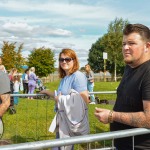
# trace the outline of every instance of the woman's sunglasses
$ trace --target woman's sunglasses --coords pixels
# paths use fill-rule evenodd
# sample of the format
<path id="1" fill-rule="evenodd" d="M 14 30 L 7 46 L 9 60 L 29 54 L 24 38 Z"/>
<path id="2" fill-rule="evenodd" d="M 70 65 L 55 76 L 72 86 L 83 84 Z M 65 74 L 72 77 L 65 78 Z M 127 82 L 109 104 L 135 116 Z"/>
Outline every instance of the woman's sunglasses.
<path id="1" fill-rule="evenodd" d="M 18 75 L 14 75 L 14 77 L 20 77 Z"/>
<path id="2" fill-rule="evenodd" d="M 72 60 L 74 59 L 72 58 L 59 58 L 59 62 L 64 62 L 64 60 L 67 64 L 68 63 Z"/>
<path id="3" fill-rule="evenodd" d="M 14 76 L 14 78 L 18 78 L 20 76 Z"/>

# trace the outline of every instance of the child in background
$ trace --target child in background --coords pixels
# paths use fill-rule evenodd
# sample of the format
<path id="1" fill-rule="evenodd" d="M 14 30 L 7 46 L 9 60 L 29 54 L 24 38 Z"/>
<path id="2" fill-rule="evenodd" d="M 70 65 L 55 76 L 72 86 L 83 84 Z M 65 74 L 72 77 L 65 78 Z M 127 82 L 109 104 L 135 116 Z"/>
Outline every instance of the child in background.
<path id="1" fill-rule="evenodd" d="M 14 89 L 13 93 L 15 94 L 19 94 L 19 90 L 21 85 L 20 80 L 20 79 L 19 75 L 14 75 L 13 80 L 13 91 Z M 18 96 L 14 96 L 14 104 L 17 105 L 19 100 Z"/>

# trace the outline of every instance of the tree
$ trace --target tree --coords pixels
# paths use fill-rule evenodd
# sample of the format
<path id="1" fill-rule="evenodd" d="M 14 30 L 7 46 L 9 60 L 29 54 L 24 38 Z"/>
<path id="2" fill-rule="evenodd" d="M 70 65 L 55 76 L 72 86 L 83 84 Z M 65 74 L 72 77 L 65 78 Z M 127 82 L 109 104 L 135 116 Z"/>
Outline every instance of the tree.
<path id="1" fill-rule="evenodd" d="M 89 49 L 88 60 L 87 58 L 88 62 L 88 63 L 91 67 L 94 72 L 100 72 L 98 71 L 103 70 L 103 59 L 102 54 L 104 50 L 103 46 L 102 46 L 99 44 L 101 39 L 99 39 L 93 44 L 92 45 L 92 46 L 90 50 Z"/>
<path id="2" fill-rule="evenodd" d="M 123 32 L 122 34 L 123 29 L 126 25 L 128 22 L 126 19 L 124 22 L 122 18 L 120 19 L 117 18 L 109 24 L 108 29 L 108 33 L 103 36 L 101 42 L 101 43 L 104 47 L 106 53 L 107 51 L 108 55 L 108 59 L 112 65 L 113 63 L 114 65 L 114 79 L 116 82 L 116 71 L 117 65 L 121 67 L 124 66 L 123 58 L 122 53 L 122 42 Z"/>
<path id="3" fill-rule="evenodd" d="M 8 42 L 4 41 L 3 40 L 2 53 L 3 63 L 5 66 L 7 70 L 9 70 L 13 68 L 17 68 L 19 72 L 20 70 L 21 72 L 21 67 L 24 62 L 24 58 L 22 56 L 21 52 L 23 48 L 23 43 L 19 45 L 18 50 L 16 47 L 16 42 L 12 43 L 10 43 L 7 41 Z"/>
<path id="4" fill-rule="evenodd" d="M 103 71 L 104 69 L 104 65 L 103 54 L 104 50 L 105 50 L 103 45 L 101 43 L 101 38 L 100 38 L 93 44 L 92 45 L 92 46 L 90 50 L 89 49 L 88 59 L 88 63 L 91 67 L 94 72 L 99 72 L 100 70 Z M 111 70 L 112 66 L 109 61 L 107 61 L 107 65 L 106 65 L 108 70 Z"/>
<path id="5" fill-rule="evenodd" d="M 54 57 L 54 53 L 50 50 L 52 49 L 47 48 L 41 47 L 42 48 L 34 49 L 29 56 L 28 61 L 28 66 L 31 67 L 35 67 L 36 71 L 35 69 L 37 75 L 40 77 L 44 77 L 49 75 L 49 74 L 54 72 L 55 71 L 54 64 L 55 62 Z"/>
<path id="6" fill-rule="evenodd" d="M 23 58 L 21 53 L 23 48 L 23 44 L 20 44 L 18 48 L 18 52 L 17 50 L 16 55 L 17 53 L 16 62 L 20 62 L 18 63 L 20 64 L 16 63 L 15 65 L 19 72 L 21 69 L 23 64 L 24 66 L 25 62 L 25 59 Z"/>

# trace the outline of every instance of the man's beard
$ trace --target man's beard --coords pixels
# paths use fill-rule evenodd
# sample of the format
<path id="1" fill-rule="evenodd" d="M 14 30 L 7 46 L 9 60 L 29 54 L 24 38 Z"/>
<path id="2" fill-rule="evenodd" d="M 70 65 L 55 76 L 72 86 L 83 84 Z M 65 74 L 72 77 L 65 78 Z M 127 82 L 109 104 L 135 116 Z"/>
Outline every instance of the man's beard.
<path id="1" fill-rule="evenodd" d="M 133 64 L 133 60 L 124 60 L 125 63 L 129 65 Z"/>

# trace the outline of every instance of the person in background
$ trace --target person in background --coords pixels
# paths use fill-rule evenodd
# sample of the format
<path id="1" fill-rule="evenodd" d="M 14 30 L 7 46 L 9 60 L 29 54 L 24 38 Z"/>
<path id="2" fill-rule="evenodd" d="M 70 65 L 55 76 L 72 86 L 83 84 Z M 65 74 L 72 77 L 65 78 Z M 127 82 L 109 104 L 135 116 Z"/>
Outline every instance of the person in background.
<path id="1" fill-rule="evenodd" d="M 115 104 L 113 110 L 104 109 L 100 108 L 96 108 L 95 112 L 95 116 L 97 117 L 100 122 L 106 123 L 110 123 L 110 131 L 114 131 L 121 130 L 136 128 L 150 128 L 150 29 L 144 25 L 140 24 L 129 24 L 124 28 L 123 33 L 122 50 L 124 61 L 126 65 L 122 79 L 118 88 L 117 89 L 117 96 Z M 150 149 L 150 134 L 142 135 L 138 135 L 133 137 L 129 137 L 114 139 L 114 144 L 117 150 L 146 150 Z"/>
<path id="2" fill-rule="evenodd" d="M 14 75 L 18 75 L 18 70 L 16 68 L 12 68 L 9 74 L 8 74 L 10 81 L 13 81 Z"/>
<path id="3" fill-rule="evenodd" d="M 90 65 L 88 64 L 86 65 L 85 66 L 86 76 L 88 81 L 87 82 L 87 88 L 89 92 L 93 92 L 94 86 L 94 73 L 91 69 Z M 94 94 L 90 94 L 90 99 L 91 103 L 89 104 L 97 104 L 95 102 L 95 98 Z"/>
<path id="4" fill-rule="evenodd" d="M 79 62 L 76 53 L 71 49 L 64 49 L 60 52 L 59 57 L 59 75 L 61 79 L 57 92 L 57 93 L 50 91 L 44 90 L 39 93 L 46 94 L 54 98 L 56 102 L 56 111 L 61 111 L 57 106 L 57 104 L 61 101 L 63 97 L 67 97 L 72 89 L 78 92 L 84 104 L 87 105 L 89 102 L 87 87 L 87 81 L 86 77 L 83 73 L 79 71 Z M 87 123 L 82 127 L 83 131 L 87 131 L 86 129 L 88 129 L 88 125 L 89 121 L 87 121 Z M 78 105 L 78 108 L 75 108 L 76 112 L 75 114 L 81 111 L 82 110 L 77 110 L 81 108 L 82 107 Z M 56 138 L 60 138 L 60 132 L 58 133 L 57 131 L 56 136 Z M 78 131 L 78 135 L 82 135 L 83 133 L 77 130 L 80 130 L 77 128 L 75 129 Z M 70 150 L 74 149 L 73 148 L 73 146 L 70 146 L 72 147 L 68 149 Z M 58 131 L 60 128 L 60 124 L 58 124 Z M 74 117 L 74 121 L 79 119 L 75 118 Z M 68 135 L 68 137 L 72 136 L 74 135 Z M 86 133 L 87 135 L 89 131 L 89 130 Z M 78 101 L 78 99 L 74 99 L 77 101 Z M 66 105 L 70 102 L 66 103 Z M 70 105 L 67 106 L 70 107 Z M 65 134 L 64 131 L 63 134 Z M 73 107 L 72 109 L 74 109 Z M 87 112 L 87 109 L 86 110 Z M 66 125 L 65 126 L 66 128 Z M 77 133 L 76 134 L 77 136 Z"/>
<path id="5" fill-rule="evenodd" d="M 28 82 L 28 94 L 34 94 L 34 91 L 36 87 L 36 83 L 38 78 L 37 77 L 35 73 L 35 68 L 33 67 L 31 67 L 29 71 Z M 33 99 L 32 95 L 31 97 L 28 97 L 28 99 Z"/>
<path id="6" fill-rule="evenodd" d="M 29 73 L 29 69 L 26 69 L 22 76 L 23 86 L 23 94 L 28 94 L 28 79 Z"/>
<path id="7" fill-rule="evenodd" d="M 5 112 L 6 112 L 10 105 L 10 81 L 7 74 L 0 70 L 0 117 L 2 117 Z"/>
<path id="8" fill-rule="evenodd" d="M 13 76 L 13 94 L 19 94 L 21 84 L 19 74 L 18 76 L 17 74 Z M 18 96 L 14 96 L 14 105 L 18 105 L 19 99 L 19 97 Z"/>
<path id="9" fill-rule="evenodd" d="M 6 73 L 7 73 L 7 72 L 4 65 L 2 63 L 2 57 L 0 55 L 0 70 Z"/>
<path id="10" fill-rule="evenodd" d="M 10 80 L 10 88 L 11 90 L 10 91 L 12 95 L 14 93 L 14 89 L 13 80 L 15 75 L 18 75 L 18 70 L 16 68 L 12 68 L 10 71 L 10 74 L 9 72 L 8 76 Z M 14 106 L 14 96 L 11 96 L 10 100 L 10 104 L 9 108 L 10 110 L 10 114 L 15 114 L 16 112 L 16 110 Z"/>

